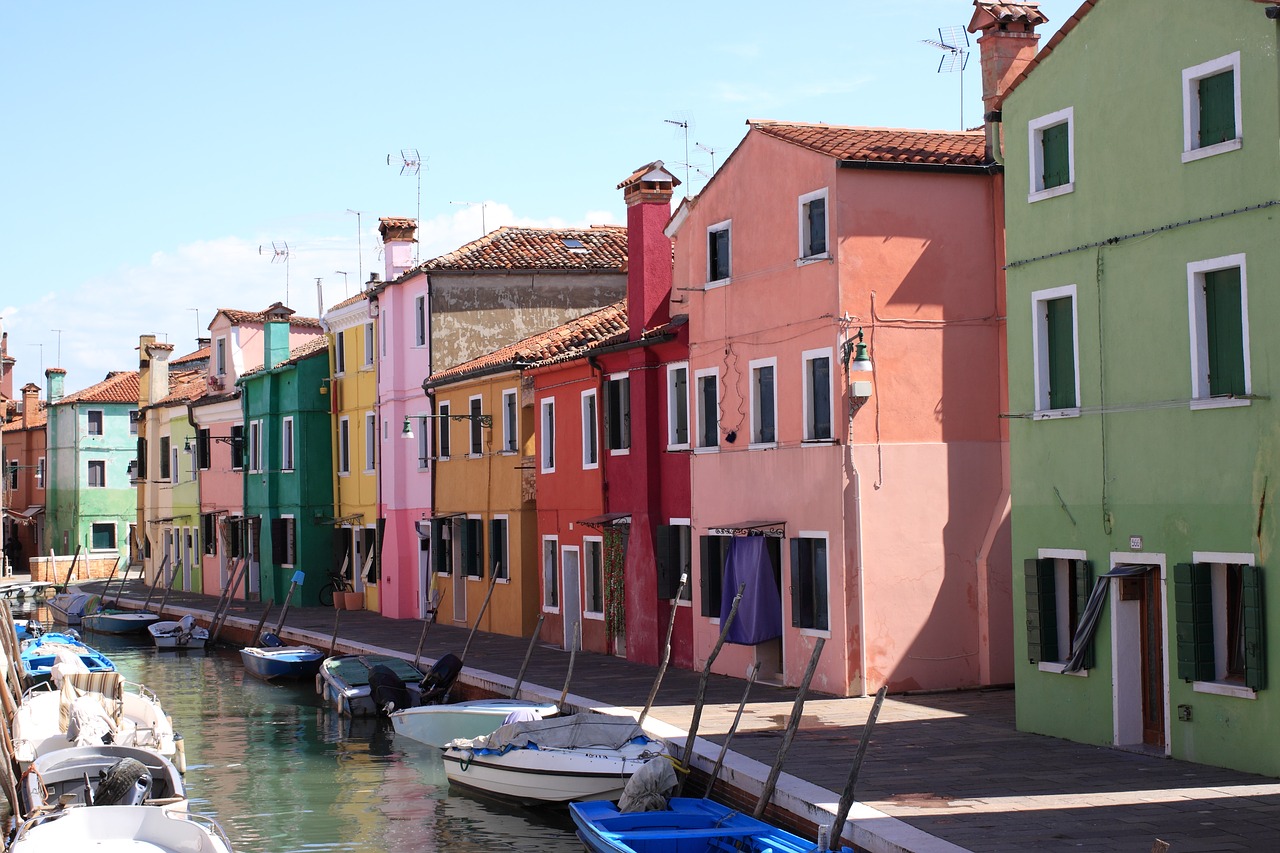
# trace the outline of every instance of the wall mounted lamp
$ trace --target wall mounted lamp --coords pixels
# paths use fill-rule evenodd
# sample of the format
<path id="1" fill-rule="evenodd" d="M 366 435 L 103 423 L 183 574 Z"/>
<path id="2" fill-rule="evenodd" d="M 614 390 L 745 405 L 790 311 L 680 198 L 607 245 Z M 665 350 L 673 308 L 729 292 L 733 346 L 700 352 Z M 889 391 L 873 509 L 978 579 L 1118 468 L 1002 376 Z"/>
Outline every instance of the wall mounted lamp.
<path id="1" fill-rule="evenodd" d="M 863 329 L 860 327 L 857 333 L 844 343 L 842 350 L 842 360 L 850 386 L 851 396 L 864 398 L 872 396 L 872 385 L 873 367 L 864 338 Z"/>
<path id="2" fill-rule="evenodd" d="M 493 424 L 491 415 L 483 414 L 478 415 L 468 414 L 450 414 L 446 415 L 432 414 L 425 415 L 406 415 L 401 434 L 402 439 L 413 439 L 415 436 L 412 429 L 411 420 L 446 419 L 456 421 L 474 421 L 484 428 L 491 428 Z"/>

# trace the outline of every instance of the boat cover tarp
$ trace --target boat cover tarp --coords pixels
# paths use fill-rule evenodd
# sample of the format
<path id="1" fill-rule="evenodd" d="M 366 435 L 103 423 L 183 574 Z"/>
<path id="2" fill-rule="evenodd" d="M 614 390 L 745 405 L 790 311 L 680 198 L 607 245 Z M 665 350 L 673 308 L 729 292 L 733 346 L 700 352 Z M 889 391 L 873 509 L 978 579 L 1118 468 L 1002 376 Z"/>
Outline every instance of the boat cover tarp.
<path id="1" fill-rule="evenodd" d="M 471 740 L 455 741 L 452 745 L 475 750 L 501 753 L 512 749 L 537 748 L 551 748 L 568 749 L 589 747 L 619 749 L 637 738 L 648 739 L 644 731 L 633 718 L 596 714 L 579 714 L 570 716 L 513 723 L 501 726 L 493 734 Z"/>
<path id="2" fill-rule="evenodd" d="M 661 811 L 667 809 L 667 795 L 677 786 L 677 779 L 671 762 L 662 756 L 648 761 L 628 779 L 618 805 L 619 812 L 632 812 Z"/>

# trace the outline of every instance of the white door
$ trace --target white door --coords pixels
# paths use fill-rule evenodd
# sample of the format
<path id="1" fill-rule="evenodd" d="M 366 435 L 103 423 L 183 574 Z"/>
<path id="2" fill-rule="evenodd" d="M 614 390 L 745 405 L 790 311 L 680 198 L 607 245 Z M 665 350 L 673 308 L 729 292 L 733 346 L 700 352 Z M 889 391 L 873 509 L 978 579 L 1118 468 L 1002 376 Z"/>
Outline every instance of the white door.
<path id="1" fill-rule="evenodd" d="M 433 578 L 430 568 L 430 532 L 429 523 L 421 522 L 426 528 L 424 537 L 422 527 L 415 527 L 417 542 L 418 574 L 418 588 L 420 592 L 420 618 L 429 618 L 431 601 L 434 590 L 431 582 Z"/>
<path id="2" fill-rule="evenodd" d="M 568 650 L 572 649 L 581 612 L 580 591 L 581 587 L 580 558 L 580 549 L 575 546 L 564 546 L 561 551 L 562 581 L 562 593 L 561 608 L 564 630 L 564 648 Z"/>

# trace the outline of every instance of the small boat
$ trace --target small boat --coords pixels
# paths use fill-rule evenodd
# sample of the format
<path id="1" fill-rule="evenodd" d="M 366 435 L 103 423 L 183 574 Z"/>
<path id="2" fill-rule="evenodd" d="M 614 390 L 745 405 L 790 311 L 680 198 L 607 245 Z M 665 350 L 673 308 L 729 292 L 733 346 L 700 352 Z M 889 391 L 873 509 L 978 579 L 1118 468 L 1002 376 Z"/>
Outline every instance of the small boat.
<path id="1" fill-rule="evenodd" d="M 180 773 L 171 761 L 150 749 L 112 744 L 60 749 L 37 758 L 22 779 L 23 783 L 19 793 L 23 800 L 24 813 L 29 815 L 38 809 L 47 810 L 60 805 L 161 805 L 167 808 L 186 810 L 185 787 Z"/>
<path id="2" fill-rule="evenodd" d="M 588 799 L 618 799 L 629 777 L 651 759 L 663 756 L 667 749 L 662 742 L 650 738 L 633 718 L 598 714 L 581 714 L 505 724 L 487 737 L 451 742 L 443 754 L 446 774 L 451 782 L 523 804 L 560 803 Z"/>
<path id="3" fill-rule="evenodd" d="M 0 596 L 15 602 L 36 600 L 43 599 L 54 586 L 52 582 L 43 581 L 39 582 L 23 582 L 11 584 L 0 587 Z"/>
<path id="4" fill-rule="evenodd" d="M 156 853 L 232 853 L 232 845 L 224 832 L 212 818 L 150 806 L 129 805 L 72 806 L 38 814 L 21 824 L 8 850 L 12 853 L 65 853 L 70 850 L 144 850 Z"/>
<path id="5" fill-rule="evenodd" d="M 460 739 L 474 739 L 492 734 L 514 714 L 526 713 L 537 718 L 548 718 L 559 714 L 559 709 L 554 703 L 529 700 L 493 698 L 439 705 L 427 705 L 396 711 L 390 717 L 396 733 L 430 746 L 444 748 L 452 741 Z"/>
<path id="6" fill-rule="evenodd" d="M 92 613 L 97 610 L 101 599 L 99 595 L 92 593 L 76 591 L 69 591 L 55 595 L 47 601 L 46 605 L 50 611 L 54 622 L 72 627 L 79 626 L 86 612 Z"/>
<path id="7" fill-rule="evenodd" d="M 323 661 L 316 678 L 316 690 L 323 700 L 343 716 L 358 717 L 371 717 L 419 705 L 422 700 L 422 683 L 426 675 L 408 661 L 393 656 L 376 654 L 349 654 L 329 657 Z"/>
<path id="8" fill-rule="evenodd" d="M 87 630 L 102 634 L 125 635 L 139 633 L 161 620 L 159 615 L 148 611 L 137 611 L 113 609 L 101 609 L 91 613 L 86 611 L 81 620 L 81 627 Z"/>
<path id="9" fill-rule="evenodd" d="M 209 637 L 208 630 L 198 625 L 192 615 L 188 614 L 177 621 L 167 620 L 155 622 L 147 627 L 157 649 L 203 649 Z"/>
<path id="10" fill-rule="evenodd" d="M 23 641 L 41 636 L 44 632 L 44 625 L 39 620 L 31 619 L 15 618 L 14 621 L 16 636 L 19 641 Z"/>
<path id="11" fill-rule="evenodd" d="M 143 685 L 126 682 L 118 672 L 67 672 L 60 674 L 60 686 L 56 689 L 48 682 L 27 691 L 11 723 L 14 757 L 23 771 L 41 756 L 74 746 L 100 746 L 107 743 L 147 748 L 169 757 L 176 752 L 175 734 L 171 722 L 154 693 Z"/>
<path id="12" fill-rule="evenodd" d="M 315 677 L 326 657 L 324 653 L 310 646 L 298 645 L 285 645 L 273 632 L 262 636 L 262 647 L 243 647 L 240 652 L 246 671 L 255 677 L 268 681 L 280 679 L 306 679 Z"/>
<path id="13" fill-rule="evenodd" d="M 583 845 L 593 853 L 714 853 L 725 850 L 732 851 L 786 853 L 810 853 L 816 849 L 814 843 L 733 809 L 703 798 L 670 798 L 666 810 L 623 812 L 611 801 L 570 802 L 569 810 Z"/>
<path id="14" fill-rule="evenodd" d="M 99 651 L 83 643 L 75 631 L 66 632 L 48 632 L 24 642 L 20 651 L 21 664 L 28 687 L 49 681 L 56 665 L 66 669 L 81 669 L 86 672 L 114 672 L 117 668 L 112 661 Z"/>

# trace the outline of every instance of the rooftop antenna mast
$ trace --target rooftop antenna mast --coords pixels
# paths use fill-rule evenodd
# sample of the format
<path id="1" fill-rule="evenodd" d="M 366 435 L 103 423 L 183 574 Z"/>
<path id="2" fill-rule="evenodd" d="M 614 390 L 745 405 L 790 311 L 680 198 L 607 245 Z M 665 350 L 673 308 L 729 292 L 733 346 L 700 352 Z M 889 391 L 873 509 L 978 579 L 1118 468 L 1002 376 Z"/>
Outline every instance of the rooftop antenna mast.
<path id="1" fill-rule="evenodd" d="M 190 308 L 186 310 L 195 312 L 195 316 L 197 349 L 200 345 L 201 333 L 200 335 L 201 330 L 199 320 L 199 308 Z"/>
<path id="2" fill-rule="evenodd" d="M 960 72 L 960 130 L 964 131 L 964 100 L 963 75 L 969 55 L 969 44 L 967 31 L 961 26 L 939 27 L 939 40 L 926 39 L 921 41 L 945 51 L 936 73 Z"/>
<path id="3" fill-rule="evenodd" d="M 362 211 L 350 209 L 347 209 L 345 213 L 357 215 L 358 260 L 358 286 L 363 288 L 362 254 L 362 240 L 361 236 L 362 230 Z"/>
<path id="4" fill-rule="evenodd" d="M 479 206 L 481 209 L 482 233 L 482 237 L 487 234 L 486 215 L 487 202 L 463 201 L 450 201 L 449 204 L 458 205 L 475 206 Z"/>
<path id="5" fill-rule="evenodd" d="M 274 264 L 281 262 L 285 264 L 286 272 L 286 284 L 284 305 L 287 305 L 289 300 L 289 265 L 290 251 L 286 241 L 282 241 L 278 243 L 273 241 L 271 245 L 271 254 L 270 263 Z M 259 255 L 266 255 L 266 250 L 265 246 L 259 245 Z"/>
<path id="6" fill-rule="evenodd" d="M 61 367 L 61 335 L 63 330 L 59 329 L 51 329 L 50 331 L 57 333 L 57 361 L 55 366 Z"/>
<path id="7" fill-rule="evenodd" d="M 421 176 L 422 160 L 416 148 L 407 148 L 400 151 L 400 175 L 412 175 L 417 177 L 417 209 L 415 223 L 416 228 L 421 228 Z M 415 241 L 414 246 L 414 264 L 418 263 L 418 247 L 421 241 Z M 393 165 L 393 155 L 389 154 L 387 158 L 387 165 Z"/>
<path id="8" fill-rule="evenodd" d="M 664 119 L 664 123 L 680 128 L 683 133 L 684 147 L 684 160 L 683 164 L 686 174 L 686 178 L 684 183 L 686 187 L 686 197 L 689 197 L 690 187 L 690 176 L 691 166 L 689 152 L 689 132 L 693 124 L 692 118 L 682 111 L 678 111 L 678 119 Z"/>

